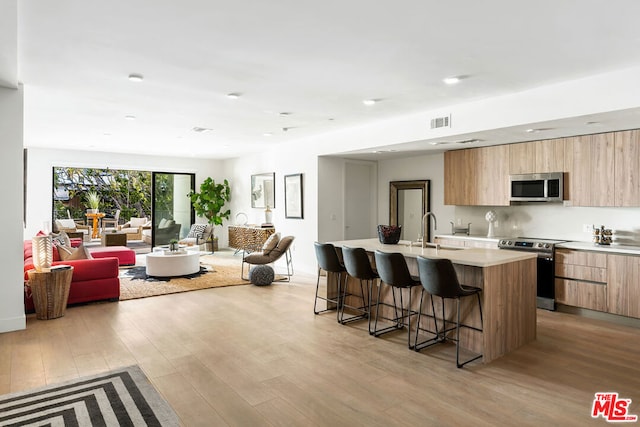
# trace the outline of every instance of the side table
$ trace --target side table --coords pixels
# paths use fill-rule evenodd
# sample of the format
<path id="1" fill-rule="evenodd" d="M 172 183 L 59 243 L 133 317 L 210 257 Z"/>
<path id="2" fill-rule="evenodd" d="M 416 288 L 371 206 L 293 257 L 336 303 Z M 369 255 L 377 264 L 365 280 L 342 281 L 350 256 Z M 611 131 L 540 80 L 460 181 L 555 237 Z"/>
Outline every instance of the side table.
<path id="1" fill-rule="evenodd" d="M 55 268 L 49 271 L 45 271 L 39 272 L 32 269 L 27 272 L 29 278 L 28 283 L 32 293 L 37 319 L 45 320 L 52 319 L 64 316 L 67 304 L 73 272 L 73 267 L 69 266 L 65 266 L 65 268 Z"/>
<path id="2" fill-rule="evenodd" d="M 114 233 L 103 233 L 101 236 L 101 246 L 127 246 L 127 234 L 122 232 L 116 232 Z"/>

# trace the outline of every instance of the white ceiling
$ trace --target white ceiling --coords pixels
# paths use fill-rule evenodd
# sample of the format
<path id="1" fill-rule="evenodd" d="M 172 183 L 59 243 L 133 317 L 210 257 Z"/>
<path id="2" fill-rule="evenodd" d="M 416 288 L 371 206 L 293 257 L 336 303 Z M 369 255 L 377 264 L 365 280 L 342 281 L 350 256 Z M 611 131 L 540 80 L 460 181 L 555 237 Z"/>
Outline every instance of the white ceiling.
<path id="1" fill-rule="evenodd" d="M 640 65 L 639 2 L 635 0 L 601 1 L 586 0 L 488 1 L 466 0 L 456 1 L 400 0 L 375 3 L 370 0 L 178 1 L 136 0 L 23 0 L 18 2 L 18 78 L 25 88 L 25 146 L 47 147 L 184 156 L 186 152 L 209 158 L 234 157 L 263 146 L 386 119 Z M 442 78 L 454 75 L 468 76 L 457 86 L 443 85 Z M 134 83 L 126 77 L 133 72 L 144 75 L 144 82 Z M 361 101 L 372 98 L 381 101 L 368 108 Z M 193 127 L 212 128 L 210 133 L 194 133 Z M 227 99 L 229 92 L 242 94 L 239 99 Z M 124 120 L 127 115 L 137 116 L 137 120 Z"/>

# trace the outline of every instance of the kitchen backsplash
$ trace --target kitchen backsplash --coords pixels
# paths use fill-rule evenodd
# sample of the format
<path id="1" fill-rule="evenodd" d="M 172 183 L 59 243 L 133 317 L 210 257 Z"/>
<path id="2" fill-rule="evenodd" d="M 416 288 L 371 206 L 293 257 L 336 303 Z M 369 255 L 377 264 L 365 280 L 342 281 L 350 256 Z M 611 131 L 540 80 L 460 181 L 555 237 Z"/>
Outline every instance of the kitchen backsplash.
<path id="1" fill-rule="evenodd" d="M 531 237 L 578 241 L 592 241 L 593 234 L 591 230 L 587 232 L 582 229 L 585 224 L 591 224 L 598 227 L 602 225 L 613 230 L 613 244 L 640 246 L 640 208 L 608 208 L 568 207 L 555 204 L 532 204 L 504 207 L 475 207 L 459 206 L 455 207 L 455 218 L 442 218 L 443 228 L 437 232 L 443 233 L 448 231 L 450 227 L 449 221 L 460 221 L 464 224 L 471 222 L 471 235 L 486 235 L 489 226 L 485 218 L 486 213 L 490 210 L 497 212 L 498 222 L 494 227 L 496 237 Z"/>

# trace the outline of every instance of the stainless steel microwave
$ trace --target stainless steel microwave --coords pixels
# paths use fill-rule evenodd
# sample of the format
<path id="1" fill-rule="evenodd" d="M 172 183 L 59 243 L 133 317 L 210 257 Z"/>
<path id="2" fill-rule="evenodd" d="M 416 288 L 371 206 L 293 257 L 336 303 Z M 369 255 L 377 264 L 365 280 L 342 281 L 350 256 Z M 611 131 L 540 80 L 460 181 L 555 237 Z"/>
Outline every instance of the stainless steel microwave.
<path id="1" fill-rule="evenodd" d="M 510 175 L 510 202 L 561 202 L 563 199 L 563 172 L 556 172 L 554 173 L 524 174 L 514 175 Z"/>

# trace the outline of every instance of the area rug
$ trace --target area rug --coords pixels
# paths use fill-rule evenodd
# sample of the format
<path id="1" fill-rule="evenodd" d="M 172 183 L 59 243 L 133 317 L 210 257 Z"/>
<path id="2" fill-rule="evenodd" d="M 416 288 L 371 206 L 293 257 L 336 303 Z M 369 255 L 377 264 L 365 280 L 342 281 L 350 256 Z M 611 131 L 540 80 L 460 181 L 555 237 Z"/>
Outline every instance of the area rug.
<path id="1" fill-rule="evenodd" d="M 250 284 L 250 282 L 240 278 L 240 259 L 211 255 L 202 255 L 200 259 L 201 268 L 200 272 L 186 276 L 166 278 L 158 278 L 146 276 L 144 265 L 121 270 L 120 279 L 120 301 L 127 300 L 211 288 Z"/>
<path id="2" fill-rule="evenodd" d="M 25 425 L 46 426 L 179 426 L 178 418 L 173 410 L 153 386 L 138 366 L 132 366 L 105 373 L 23 392 L 0 396 L 0 426 L 21 426 Z"/>

